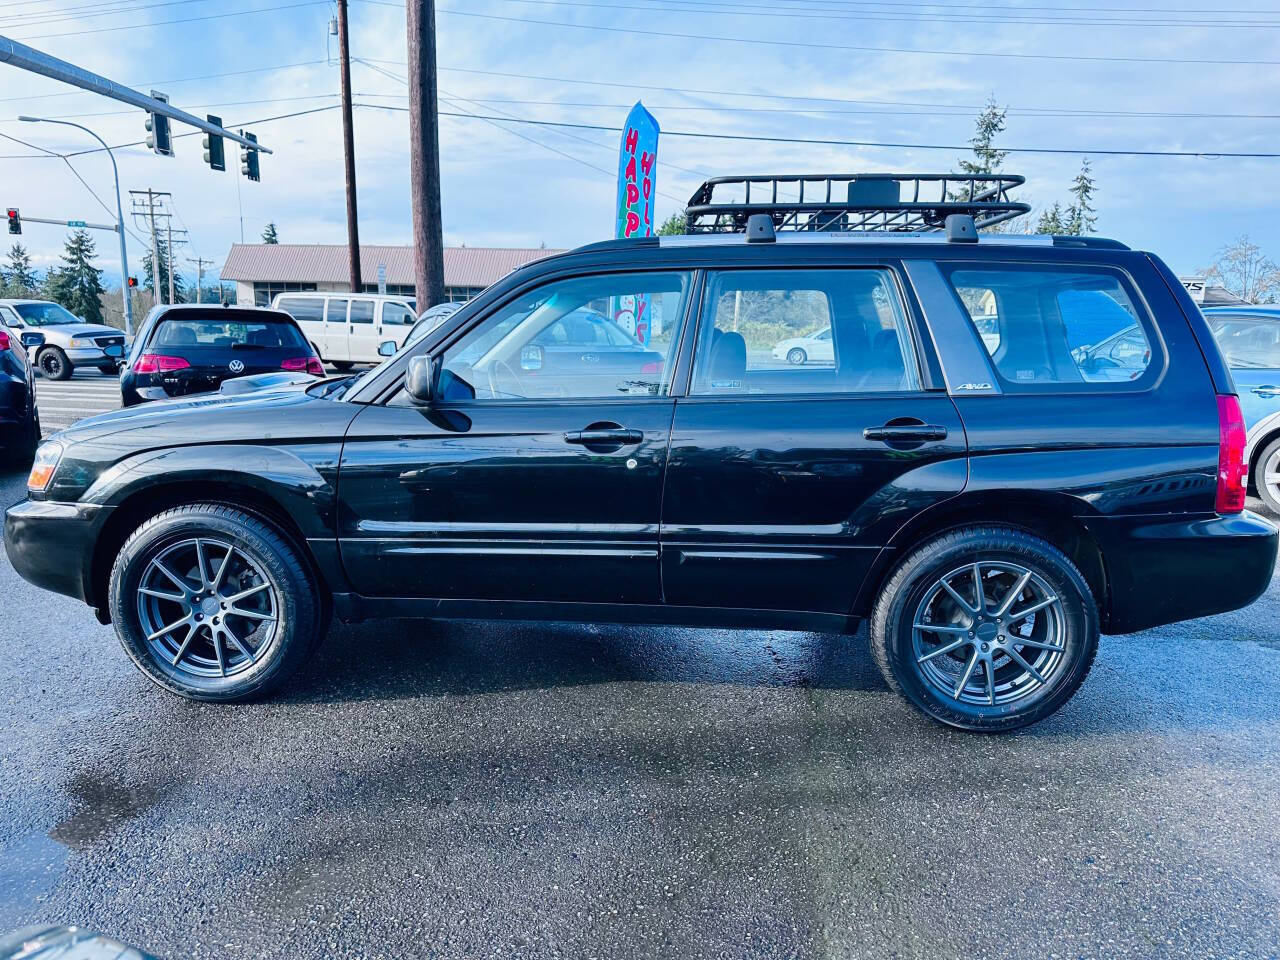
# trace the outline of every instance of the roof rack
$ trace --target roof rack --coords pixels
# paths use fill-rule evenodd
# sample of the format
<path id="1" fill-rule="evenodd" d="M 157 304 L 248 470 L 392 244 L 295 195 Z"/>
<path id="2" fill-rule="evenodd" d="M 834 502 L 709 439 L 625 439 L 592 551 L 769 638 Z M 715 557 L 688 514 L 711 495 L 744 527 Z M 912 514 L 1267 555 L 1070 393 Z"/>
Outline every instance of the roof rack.
<path id="1" fill-rule="evenodd" d="M 914 174 L 861 174 L 770 175 L 713 178 L 702 184 L 690 199 L 686 212 L 688 233 L 745 233 L 750 216 L 768 214 L 776 230 L 847 232 L 930 232 L 942 230 L 948 216 L 957 214 L 971 216 L 977 228 L 995 225 L 1031 211 L 1029 204 L 1009 199 L 1010 191 L 1026 182 L 1024 177 L 1012 175 Z M 720 199 L 728 194 L 736 199 Z"/>

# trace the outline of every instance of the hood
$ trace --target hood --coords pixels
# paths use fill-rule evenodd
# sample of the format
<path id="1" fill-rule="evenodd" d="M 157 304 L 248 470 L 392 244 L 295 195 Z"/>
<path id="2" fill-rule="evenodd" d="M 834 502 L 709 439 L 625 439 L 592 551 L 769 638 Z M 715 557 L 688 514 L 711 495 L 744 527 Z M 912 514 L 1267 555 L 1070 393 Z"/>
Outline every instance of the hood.
<path id="1" fill-rule="evenodd" d="M 211 441 L 228 441 L 236 423 L 243 435 L 240 439 L 257 441 L 271 437 L 271 426 L 278 418 L 289 417 L 289 408 L 317 401 L 306 393 L 306 388 L 319 382 L 309 376 L 306 382 L 273 383 L 258 390 L 233 395 L 210 393 L 150 402 L 138 406 L 119 409 L 84 419 L 55 435 L 61 442 L 70 443 L 101 439 L 127 430 L 139 433 L 139 445 L 145 445 L 142 434 L 147 431 L 154 432 L 158 445 L 174 442 L 175 438 L 184 438 L 188 443 L 204 435 Z"/>
<path id="2" fill-rule="evenodd" d="M 87 323 L 79 323 L 75 324 L 56 324 L 48 326 L 30 326 L 31 330 L 43 333 L 49 338 L 55 335 L 68 337 L 97 336 L 125 336 L 124 331 L 106 325 Z"/>

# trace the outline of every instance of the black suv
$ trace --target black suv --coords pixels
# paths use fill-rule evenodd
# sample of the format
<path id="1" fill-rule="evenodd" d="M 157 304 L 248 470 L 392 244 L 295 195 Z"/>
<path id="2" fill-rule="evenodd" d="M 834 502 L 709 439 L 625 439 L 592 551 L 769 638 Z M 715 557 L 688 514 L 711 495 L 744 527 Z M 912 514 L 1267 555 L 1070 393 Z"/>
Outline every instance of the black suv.
<path id="1" fill-rule="evenodd" d="M 14 568 L 33 583 L 84 600 L 115 626 L 129 656 L 161 687 L 192 698 L 229 702 L 265 692 L 293 671 L 322 638 L 331 617 L 532 618 L 850 631 L 862 620 L 886 682 L 933 719 L 970 730 L 1007 730 L 1048 716 L 1072 695 L 1089 671 L 1101 632 L 1122 633 L 1244 606 L 1269 586 L 1278 545 L 1275 527 L 1244 510 L 1244 430 L 1231 377 L 1201 314 L 1163 262 L 1110 240 L 977 234 L 975 229 L 1026 210 L 1007 196 L 1020 179 L 874 176 L 709 181 L 688 208 L 691 235 L 601 242 L 518 269 L 382 366 L 359 376 L 232 397 L 159 403 L 86 420 L 40 447 L 25 501 L 7 511 L 5 539 Z M 576 363 L 549 363 L 542 333 L 582 309 L 611 318 L 660 358 L 604 378 L 585 347 Z M 777 344 L 831 330 L 831 352 L 796 363 L 774 355 Z M 1095 349 L 1125 331 L 1137 349 Z"/>

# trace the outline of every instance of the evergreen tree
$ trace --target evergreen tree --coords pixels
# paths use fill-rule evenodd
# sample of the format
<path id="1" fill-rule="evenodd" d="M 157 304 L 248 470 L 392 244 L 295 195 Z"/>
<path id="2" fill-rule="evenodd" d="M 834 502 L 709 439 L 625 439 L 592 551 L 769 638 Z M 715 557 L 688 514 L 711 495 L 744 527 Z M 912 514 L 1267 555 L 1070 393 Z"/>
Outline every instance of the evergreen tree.
<path id="1" fill-rule="evenodd" d="M 76 230 L 68 237 L 62 257 L 63 265 L 48 272 L 45 285 L 45 292 L 49 299 L 59 303 L 72 313 L 92 323 L 103 323 L 101 296 L 104 291 L 102 283 L 102 272 L 90 262 L 96 255 L 94 242 L 86 230 Z"/>
<path id="2" fill-rule="evenodd" d="M 158 293 L 154 288 L 152 264 L 152 257 L 149 251 L 143 256 L 143 287 L 152 294 L 154 303 L 168 303 L 168 284 L 171 264 L 167 246 L 163 237 L 157 235 L 156 242 L 159 264 L 159 277 L 160 289 Z M 174 300 L 178 304 L 187 302 L 187 294 L 181 274 L 174 272 Z"/>
<path id="3" fill-rule="evenodd" d="M 1047 208 L 1042 212 L 1036 227 L 1036 234 L 1063 235 L 1066 231 L 1066 224 L 1063 211 L 1060 202 L 1055 202 L 1051 207 Z"/>
<path id="4" fill-rule="evenodd" d="M 266 226 L 262 234 L 262 242 L 266 244 L 278 244 L 278 234 L 275 222 L 269 222 Z"/>
<path id="5" fill-rule="evenodd" d="M 19 298 L 30 297 L 38 288 L 38 279 L 31 267 L 30 257 L 24 247 L 16 241 L 9 251 L 7 262 L 4 267 L 0 267 L 0 289 L 4 296 Z"/>
<path id="6" fill-rule="evenodd" d="M 999 107 L 994 95 L 990 95 L 983 110 L 977 118 L 974 135 L 970 140 L 973 150 L 973 159 L 961 159 L 958 165 L 960 173 L 972 175 L 988 175 L 998 172 L 1007 154 L 995 147 L 995 139 L 1005 130 L 1007 109 Z M 952 200 L 970 200 L 973 192 L 967 186 L 950 194 Z"/>
<path id="7" fill-rule="evenodd" d="M 1093 196 L 1096 190 L 1096 184 L 1089 161 L 1085 158 L 1069 192 L 1076 198 L 1068 207 L 1064 225 L 1065 234 L 1080 236 L 1093 233 L 1096 226 L 1096 211 L 1092 203 Z"/>

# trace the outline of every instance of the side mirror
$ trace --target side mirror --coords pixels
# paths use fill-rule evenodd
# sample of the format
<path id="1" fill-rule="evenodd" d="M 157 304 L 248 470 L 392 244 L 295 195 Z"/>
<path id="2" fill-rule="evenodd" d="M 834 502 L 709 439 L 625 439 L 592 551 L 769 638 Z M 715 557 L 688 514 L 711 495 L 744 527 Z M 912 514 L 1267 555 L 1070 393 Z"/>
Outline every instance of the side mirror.
<path id="1" fill-rule="evenodd" d="M 545 361 L 545 352 L 542 346 L 535 344 L 527 344 L 522 348 L 520 363 L 522 370 L 531 371 L 537 371 L 543 368 Z"/>
<path id="2" fill-rule="evenodd" d="M 413 399 L 421 404 L 428 405 L 433 401 L 433 365 L 431 357 L 419 355 L 410 358 L 406 374 L 406 390 Z"/>
<path id="3" fill-rule="evenodd" d="M 32 331 L 26 331 L 20 334 L 20 339 L 23 346 L 29 348 L 41 346 L 45 343 L 45 337 L 43 333 Z"/>
<path id="4" fill-rule="evenodd" d="M 377 352 L 379 356 L 386 358 L 394 356 L 398 349 L 396 341 L 390 340 L 380 342 Z"/>

